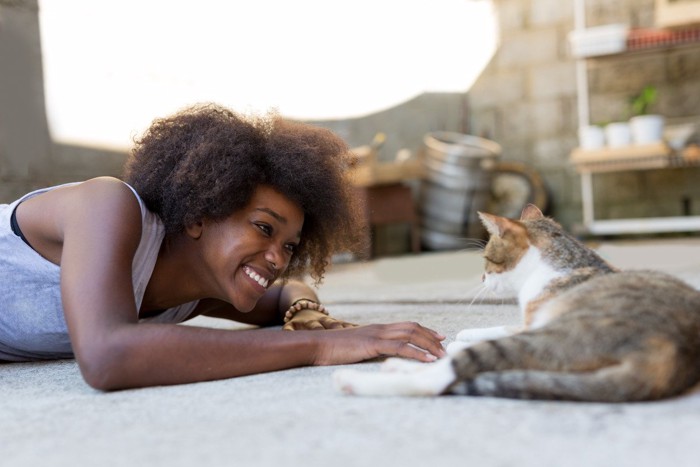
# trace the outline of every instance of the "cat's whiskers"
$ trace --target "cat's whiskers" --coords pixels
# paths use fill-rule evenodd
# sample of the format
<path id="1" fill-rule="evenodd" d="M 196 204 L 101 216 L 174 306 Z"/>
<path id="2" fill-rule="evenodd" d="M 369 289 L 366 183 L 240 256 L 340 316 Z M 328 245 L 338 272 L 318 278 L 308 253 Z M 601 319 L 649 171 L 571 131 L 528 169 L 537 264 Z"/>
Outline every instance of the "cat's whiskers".
<path id="1" fill-rule="evenodd" d="M 466 304 L 470 299 L 470 297 L 478 296 L 481 292 L 481 290 L 480 289 L 484 286 L 482 285 L 484 284 L 480 283 L 470 289 L 466 292 L 466 297 L 463 298 L 456 301 L 456 304 L 461 305 Z M 472 299 L 468 306 L 470 306 L 474 299 L 473 297 Z M 475 294 L 474 296 L 472 295 Z"/>
<path id="2" fill-rule="evenodd" d="M 485 286 L 483 284 L 479 284 L 477 292 L 467 307 L 467 309 L 469 309 L 473 306 L 475 301 L 480 298 L 483 303 L 483 295 L 490 290 Z"/>
<path id="3" fill-rule="evenodd" d="M 459 238 L 460 241 L 464 242 L 465 247 L 458 250 L 460 252 L 483 251 L 485 247 L 488 242 L 486 240 L 478 238 Z"/>

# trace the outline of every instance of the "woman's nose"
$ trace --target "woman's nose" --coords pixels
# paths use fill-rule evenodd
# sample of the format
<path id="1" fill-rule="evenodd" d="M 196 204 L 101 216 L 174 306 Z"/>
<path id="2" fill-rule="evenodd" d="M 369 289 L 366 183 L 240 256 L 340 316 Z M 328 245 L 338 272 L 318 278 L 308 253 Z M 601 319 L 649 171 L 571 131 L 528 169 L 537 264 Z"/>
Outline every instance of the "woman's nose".
<path id="1" fill-rule="evenodd" d="M 272 267 L 272 268 L 276 270 L 286 267 L 284 255 L 282 253 L 281 248 L 273 244 L 265 253 L 265 258 Z"/>

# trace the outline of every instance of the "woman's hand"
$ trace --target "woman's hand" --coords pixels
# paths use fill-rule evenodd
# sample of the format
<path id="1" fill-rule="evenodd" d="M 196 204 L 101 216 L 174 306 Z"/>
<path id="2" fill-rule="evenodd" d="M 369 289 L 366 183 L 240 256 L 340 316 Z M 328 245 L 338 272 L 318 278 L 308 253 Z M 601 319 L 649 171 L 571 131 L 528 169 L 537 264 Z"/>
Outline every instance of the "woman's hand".
<path id="1" fill-rule="evenodd" d="M 284 325 L 283 329 L 288 331 L 301 330 L 315 330 L 338 329 L 356 327 L 357 325 L 352 323 L 346 322 L 327 315 L 323 312 L 312 309 L 304 309 L 295 313 L 289 322 Z"/>
<path id="2" fill-rule="evenodd" d="M 445 352 L 441 343 L 446 337 L 437 332 L 413 322 L 403 322 L 391 324 L 376 324 L 336 330 L 318 334 L 322 339 L 313 362 L 314 365 L 334 365 L 354 363 L 378 357 L 387 356 L 403 357 L 417 360 L 423 362 L 431 362 L 444 356 Z"/>

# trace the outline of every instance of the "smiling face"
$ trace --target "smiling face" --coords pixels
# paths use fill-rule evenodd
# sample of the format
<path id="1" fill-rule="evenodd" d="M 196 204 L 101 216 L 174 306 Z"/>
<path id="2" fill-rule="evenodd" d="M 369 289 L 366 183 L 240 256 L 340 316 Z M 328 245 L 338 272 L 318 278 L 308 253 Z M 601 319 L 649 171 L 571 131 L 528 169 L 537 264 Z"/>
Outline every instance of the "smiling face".
<path id="1" fill-rule="evenodd" d="M 249 204 L 243 209 L 220 221 L 205 220 L 197 227 L 187 229 L 190 236 L 197 236 L 202 249 L 202 262 L 208 268 L 205 272 L 212 298 L 217 298 L 230 303 L 241 312 L 250 311 L 272 283 L 285 271 L 299 242 L 304 219 L 304 214 L 300 207 L 269 186 L 260 186 L 256 190 Z"/>

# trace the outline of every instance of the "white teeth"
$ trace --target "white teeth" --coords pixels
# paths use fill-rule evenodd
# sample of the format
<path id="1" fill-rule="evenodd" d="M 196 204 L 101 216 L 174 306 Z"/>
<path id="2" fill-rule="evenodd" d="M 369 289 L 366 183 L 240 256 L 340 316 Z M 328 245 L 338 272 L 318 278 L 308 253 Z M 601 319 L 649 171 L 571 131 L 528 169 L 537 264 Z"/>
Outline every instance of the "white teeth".
<path id="1" fill-rule="evenodd" d="M 265 288 L 267 288 L 268 284 L 268 280 L 262 277 L 254 271 L 253 270 L 246 267 L 244 270 L 245 273 L 254 280 L 260 285 Z"/>

